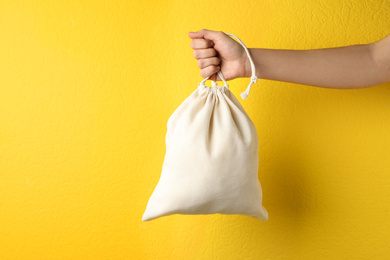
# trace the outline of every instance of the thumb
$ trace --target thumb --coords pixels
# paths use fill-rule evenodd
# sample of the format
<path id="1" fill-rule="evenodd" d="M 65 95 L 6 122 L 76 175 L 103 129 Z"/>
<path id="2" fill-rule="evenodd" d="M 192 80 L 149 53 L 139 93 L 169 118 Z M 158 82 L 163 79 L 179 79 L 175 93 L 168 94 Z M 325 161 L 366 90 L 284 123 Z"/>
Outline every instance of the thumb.
<path id="1" fill-rule="evenodd" d="M 214 41 L 218 39 L 219 38 L 218 35 L 219 32 L 218 31 L 214 31 L 206 29 L 202 29 L 202 30 L 195 32 L 189 32 L 188 35 L 191 39 L 201 39 L 201 38 L 210 40 Z"/>

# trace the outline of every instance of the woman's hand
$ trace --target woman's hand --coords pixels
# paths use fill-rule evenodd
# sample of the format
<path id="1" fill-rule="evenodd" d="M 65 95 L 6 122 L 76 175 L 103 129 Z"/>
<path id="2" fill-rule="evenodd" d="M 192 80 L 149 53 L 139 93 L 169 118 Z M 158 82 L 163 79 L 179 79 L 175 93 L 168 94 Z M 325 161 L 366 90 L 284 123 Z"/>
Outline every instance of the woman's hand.
<path id="1" fill-rule="evenodd" d="M 188 35 L 192 39 L 190 45 L 194 50 L 193 55 L 198 60 L 197 64 L 201 70 L 200 75 L 204 78 L 210 76 L 210 79 L 214 81 L 220 81 L 222 80 L 218 75 L 218 71 L 221 71 L 226 81 L 241 77 L 251 77 L 248 74 L 248 69 L 250 75 L 250 64 L 245 51 L 241 45 L 229 36 L 221 31 L 214 31 L 203 29 L 197 32 L 189 32 Z"/>

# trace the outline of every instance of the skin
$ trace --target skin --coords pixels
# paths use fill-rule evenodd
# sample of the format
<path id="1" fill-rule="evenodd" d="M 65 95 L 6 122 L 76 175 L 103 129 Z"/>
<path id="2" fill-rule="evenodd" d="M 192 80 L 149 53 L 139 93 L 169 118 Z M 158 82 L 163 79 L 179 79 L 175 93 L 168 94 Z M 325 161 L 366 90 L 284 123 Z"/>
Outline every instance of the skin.
<path id="1" fill-rule="evenodd" d="M 384 38 L 372 43 L 331 48 L 304 50 L 267 49 L 263 48 L 248 48 L 256 68 L 256 76 L 260 79 L 264 79 L 288 82 L 318 87 L 344 89 L 351 89 L 371 87 L 390 81 L 390 34 Z M 204 78 L 211 76 L 209 80 L 221 81 L 216 72 L 221 71 L 227 81 L 237 78 L 246 78 L 251 76 L 251 69 L 249 60 L 243 47 L 231 37 L 219 31 L 203 29 L 196 32 L 189 32 L 188 35 L 192 40 L 190 44 L 195 58 L 200 69 L 200 75 Z"/>

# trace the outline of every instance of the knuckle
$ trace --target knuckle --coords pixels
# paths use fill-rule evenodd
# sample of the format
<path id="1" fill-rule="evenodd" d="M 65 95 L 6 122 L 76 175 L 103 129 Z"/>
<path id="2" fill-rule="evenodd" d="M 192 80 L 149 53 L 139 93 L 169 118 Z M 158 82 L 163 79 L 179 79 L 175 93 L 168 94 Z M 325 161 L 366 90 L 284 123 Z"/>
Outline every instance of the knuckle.
<path id="1" fill-rule="evenodd" d="M 201 59 L 199 59 L 197 63 L 197 65 L 201 68 L 203 68 L 204 64 L 203 60 Z"/>
<path id="2" fill-rule="evenodd" d="M 208 40 L 202 40 L 202 41 L 203 48 L 209 48 L 210 46 L 210 41 Z"/>
<path id="3" fill-rule="evenodd" d="M 197 48 L 203 48 L 204 44 L 204 40 L 202 39 L 198 39 L 197 44 Z"/>

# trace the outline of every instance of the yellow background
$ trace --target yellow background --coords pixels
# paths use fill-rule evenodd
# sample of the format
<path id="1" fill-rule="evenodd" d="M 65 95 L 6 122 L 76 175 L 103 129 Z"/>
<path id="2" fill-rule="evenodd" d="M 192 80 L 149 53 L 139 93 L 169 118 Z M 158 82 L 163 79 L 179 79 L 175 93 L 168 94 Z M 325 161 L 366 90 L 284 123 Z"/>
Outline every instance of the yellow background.
<path id="1" fill-rule="evenodd" d="M 141 218 L 149 198 L 159 180 L 165 152 L 166 123 L 170 115 L 196 88 L 201 79 L 187 33 L 205 28 L 233 33 L 251 48 L 310 49 L 369 43 L 380 39 L 390 33 L 390 1 L 378 0 L 347 1 L 283 0 L 275 1 L 203 1 L 199 0 L 165 1 L 13 1 L 0 1 L 0 259 L 388 259 L 390 250 L 390 84 L 355 90 L 336 90 L 261 79 L 252 88 L 249 100 L 241 100 L 239 96 L 249 82 L 249 78 L 232 80 L 228 84 L 255 123 L 258 132 L 260 161 L 259 178 L 263 188 L 263 203 L 269 214 L 269 221 L 264 222 L 245 216 L 206 215 L 194 216 L 174 215 L 143 223 Z"/>

